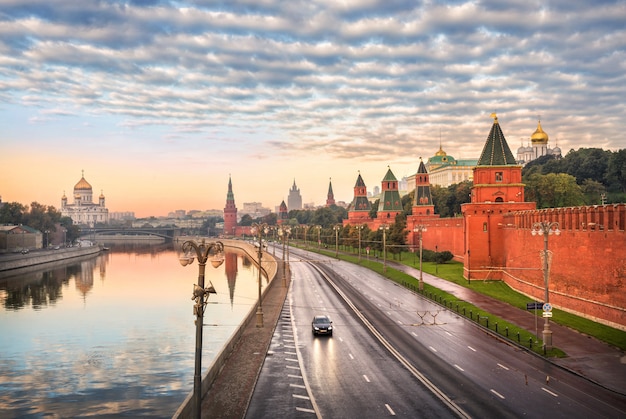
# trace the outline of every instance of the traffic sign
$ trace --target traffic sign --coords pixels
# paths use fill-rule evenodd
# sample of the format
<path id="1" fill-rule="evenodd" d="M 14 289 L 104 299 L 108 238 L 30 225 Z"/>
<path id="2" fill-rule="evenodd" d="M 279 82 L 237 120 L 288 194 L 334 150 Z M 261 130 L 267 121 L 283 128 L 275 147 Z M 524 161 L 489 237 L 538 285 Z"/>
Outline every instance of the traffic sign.
<path id="1" fill-rule="evenodd" d="M 546 318 L 551 318 L 552 316 L 552 312 L 546 311 L 543 312 L 543 317 Z"/>
<path id="2" fill-rule="evenodd" d="M 546 312 L 550 312 L 552 309 L 552 307 L 550 303 L 545 303 L 543 306 L 543 311 Z M 547 317 L 549 316 L 545 316 L 543 317 Z"/>

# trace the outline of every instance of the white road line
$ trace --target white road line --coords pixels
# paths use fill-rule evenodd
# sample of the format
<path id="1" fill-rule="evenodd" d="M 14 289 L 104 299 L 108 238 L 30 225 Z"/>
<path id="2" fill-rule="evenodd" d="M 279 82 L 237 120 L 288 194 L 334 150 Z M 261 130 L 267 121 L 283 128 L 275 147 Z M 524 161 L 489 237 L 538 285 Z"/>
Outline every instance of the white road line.
<path id="1" fill-rule="evenodd" d="M 295 352 L 287 351 L 283 352 L 288 355 L 297 355 L 297 353 Z"/>
<path id="2" fill-rule="evenodd" d="M 453 336 L 450 332 L 446 331 L 444 332 L 449 336 Z"/>
<path id="3" fill-rule="evenodd" d="M 430 346 L 429 347 L 433 352 L 437 352 L 437 351 L 434 347 Z"/>
<path id="4" fill-rule="evenodd" d="M 300 370 L 300 368 L 298 367 L 291 366 L 287 365 L 286 368 L 291 369 L 295 369 Z"/>
<path id="5" fill-rule="evenodd" d="M 298 378 L 302 379 L 303 377 L 301 375 L 287 374 L 288 377 L 293 378 Z"/>
<path id="6" fill-rule="evenodd" d="M 314 413 L 316 412 L 312 409 L 310 409 L 304 408 L 296 407 L 296 410 L 302 412 L 310 413 Z"/>
<path id="7" fill-rule="evenodd" d="M 354 358 L 354 356 L 350 353 L 348 354 L 351 359 L 353 360 Z"/>
<path id="8" fill-rule="evenodd" d="M 370 381 L 368 377 L 366 376 L 368 375 L 363 375 L 363 377 L 365 380 L 365 381 L 369 383 Z"/>
<path id="9" fill-rule="evenodd" d="M 476 352 L 476 349 L 472 348 L 474 347 L 468 346 L 467 346 L 469 349 L 475 352 Z"/>
<path id="10" fill-rule="evenodd" d="M 505 397 L 493 389 L 490 390 L 490 391 L 502 399 L 505 399 Z"/>
<path id="11" fill-rule="evenodd" d="M 503 369 L 508 370 L 509 370 L 509 368 L 499 363 L 496 364 Z"/>
<path id="12" fill-rule="evenodd" d="M 289 358 L 285 358 L 286 361 L 295 362 L 299 362 L 298 359 Z"/>
<path id="13" fill-rule="evenodd" d="M 559 396 L 555 393 L 543 387 L 542 386 L 542 390 L 550 394 L 555 397 L 557 397 Z"/>
<path id="14" fill-rule="evenodd" d="M 417 337 L 418 336 L 415 332 L 411 332 L 413 336 Z"/>
<path id="15" fill-rule="evenodd" d="M 459 370 L 462 371 L 464 371 L 464 369 L 458 365 L 456 364 L 453 365 Z"/>
<path id="16" fill-rule="evenodd" d="M 303 385 L 297 384 L 290 384 L 290 387 L 303 388 L 301 389 L 307 388 Z"/>
<path id="17" fill-rule="evenodd" d="M 385 406 L 391 415 L 394 416 L 396 415 L 392 408 L 387 404 L 385 404 Z"/>
<path id="18" fill-rule="evenodd" d="M 398 320 L 396 321 L 400 324 L 402 324 L 404 323 L 400 320 Z"/>
<path id="19" fill-rule="evenodd" d="M 305 396 L 294 394 L 292 394 L 292 397 L 306 400 L 310 400 L 311 399 L 307 396 Z"/>

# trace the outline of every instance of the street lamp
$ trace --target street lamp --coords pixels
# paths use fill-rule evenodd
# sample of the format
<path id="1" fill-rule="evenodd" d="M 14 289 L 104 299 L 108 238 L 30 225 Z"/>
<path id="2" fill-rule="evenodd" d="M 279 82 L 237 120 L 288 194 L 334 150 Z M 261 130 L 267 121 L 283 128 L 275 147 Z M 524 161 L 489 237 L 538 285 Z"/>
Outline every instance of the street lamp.
<path id="1" fill-rule="evenodd" d="M 63 235 L 63 247 L 66 247 L 66 235 L 67 231 L 66 229 L 62 229 Z"/>
<path id="2" fill-rule="evenodd" d="M 320 236 L 322 227 L 319 225 L 318 224 L 315 228 L 317 229 L 318 241 L 318 250 L 322 249 L 321 248 L 321 238 Z"/>
<path id="3" fill-rule="evenodd" d="M 336 243 L 336 252 L 335 257 L 338 258 L 338 233 L 341 228 L 341 226 L 340 225 L 336 225 L 332 227 L 335 232 Z"/>
<path id="4" fill-rule="evenodd" d="M 535 222 L 532 227 L 531 233 L 534 237 L 536 235 L 543 236 L 544 240 L 544 249 L 541 253 L 541 257 L 543 262 L 544 290 L 544 304 L 549 304 L 549 267 L 551 259 L 551 255 L 548 249 L 548 237 L 553 234 L 560 235 L 559 224 L 558 222 L 541 221 L 542 222 Z M 542 334 L 544 347 L 547 351 L 552 349 L 552 331 L 550 330 L 549 319 L 545 313 L 550 310 L 544 310 L 544 328 Z"/>
<path id="5" fill-rule="evenodd" d="M 277 232 L 282 241 L 282 245 L 283 245 L 282 249 L 283 267 L 283 286 L 286 286 L 286 267 L 285 242 L 289 233 L 290 233 L 290 229 L 289 227 L 279 226 L 277 230 Z"/>
<path id="6" fill-rule="evenodd" d="M 427 231 L 427 227 L 424 225 L 415 225 L 413 231 L 418 233 L 419 245 L 419 250 L 420 258 L 419 256 L 420 266 L 419 287 L 419 291 L 423 291 L 422 264 L 423 251 L 422 244 L 422 233 L 426 231 Z"/>
<path id="7" fill-rule="evenodd" d="M 383 272 L 386 272 L 386 233 L 389 229 L 389 225 L 385 224 L 384 224 L 379 227 L 379 230 L 382 230 L 383 234 Z"/>
<path id="8" fill-rule="evenodd" d="M 365 225 L 359 225 L 355 227 L 358 229 L 358 242 L 359 258 L 358 258 L 360 263 L 361 259 L 361 233 Z"/>
<path id="9" fill-rule="evenodd" d="M 263 327 L 262 295 L 261 291 L 262 279 L 261 267 L 263 246 L 262 237 L 263 233 L 267 234 L 269 231 L 267 224 L 263 223 L 253 223 L 252 226 L 252 233 L 257 235 L 258 239 L 258 303 L 256 315 L 257 322 L 255 327 L 259 328 Z"/>
<path id="10" fill-rule="evenodd" d="M 45 243 L 44 248 L 48 248 L 48 238 L 49 230 L 46 230 L 44 231 L 45 235 Z"/>
<path id="11" fill-rule="evenodd" d="M 183 256 L 178 259 L 183 267 L 193 263 L 194 260 L 197 256 L 199 269 L 198 284 L 194 284 L 193 294 L 192 298 L 195 302 L 194 309 L 196 329 L 195 364 L 194 375 L 194 408 L 195 418 L 201 418 L 201 403 L 202 399 L 201 390 L 201 368 L 202 346 L 203 320 L 204 312 L 210 293 L 217 293 L 209 280 L 209 286 L 205 288 L 204 282 L 206 262 L 211 254 L 213 255 L 211 262 L 212 266 L 216 268 L 220 266 L 224 260 L 222 254 L 225 246 L 220 242 L 212 242 L 206 243 L 203 238 L 199 244 L 193 240 L 185 241 L 182 245 Z"/>

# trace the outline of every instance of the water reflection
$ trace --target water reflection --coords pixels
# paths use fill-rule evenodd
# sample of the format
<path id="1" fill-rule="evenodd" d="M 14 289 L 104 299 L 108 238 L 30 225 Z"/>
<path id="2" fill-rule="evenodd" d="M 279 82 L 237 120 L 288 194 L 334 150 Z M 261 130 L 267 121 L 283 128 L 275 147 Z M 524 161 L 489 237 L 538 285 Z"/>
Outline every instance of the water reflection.
<path id="1" fill-rule="evenodd" d="M 193 283 L 197 281 L 197 270 L 181 268 L 172 245 L 142 246 L 125 243 L 95 257 L 58 264 L 35 272 L 5 274 L 0 280 L 0 335 L 0 412 L 2 417 L 73 417 L 82 415 L 170 417 L 192 388 L 195 339 L 194 319 L 191 298 Z M 204 333 L 203 366 L 208 366 L 256 301 L 257 289 L 256 272 L 250 260 L 243 256 L 226 252 L 224 265 L 217 269 L 207 269 L 206 275 L 219 293 L 211 297 L 205 313 L 207 326 Z"/>

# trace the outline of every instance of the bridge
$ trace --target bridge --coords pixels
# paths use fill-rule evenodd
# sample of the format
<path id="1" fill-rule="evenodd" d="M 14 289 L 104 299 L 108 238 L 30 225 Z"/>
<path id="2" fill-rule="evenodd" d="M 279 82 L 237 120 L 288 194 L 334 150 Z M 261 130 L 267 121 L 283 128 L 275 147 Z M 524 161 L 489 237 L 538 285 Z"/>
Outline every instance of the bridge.
<path id="1" fill-rule="evenodd" d="M 97 227 L 81 230 L 81 237 L 87 238 L 89 237 L 101 235 L 112 235 L 119 234 L 127 236 L 144 235 L 149 235 L 161 237 L 167 241 L 171 241 L 176 237 L 180 236 L 181 228 L 175 227 L 141 227 L 137 228 L 127 227 Z"/>

